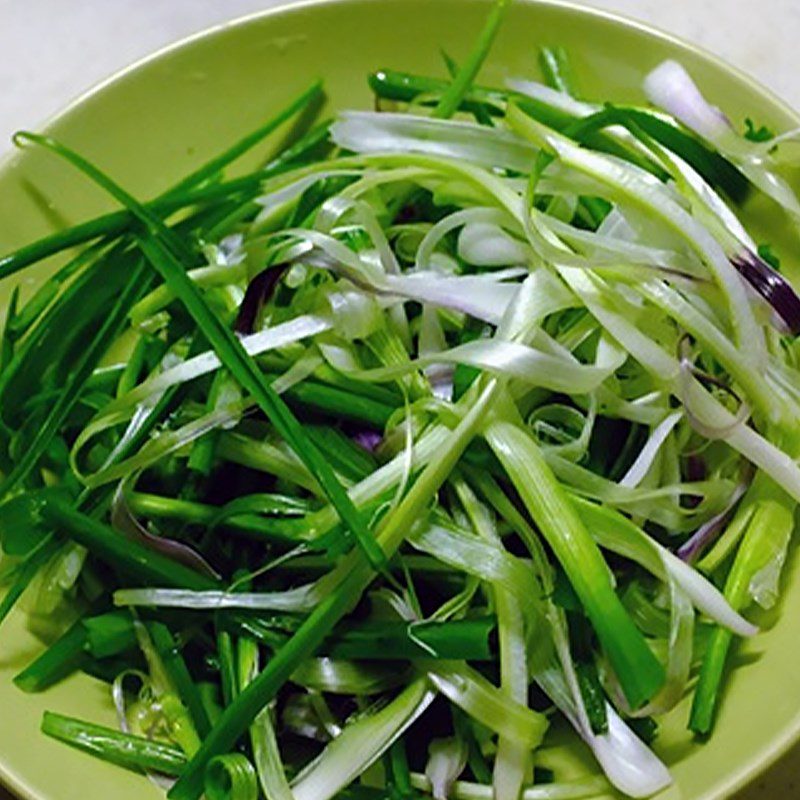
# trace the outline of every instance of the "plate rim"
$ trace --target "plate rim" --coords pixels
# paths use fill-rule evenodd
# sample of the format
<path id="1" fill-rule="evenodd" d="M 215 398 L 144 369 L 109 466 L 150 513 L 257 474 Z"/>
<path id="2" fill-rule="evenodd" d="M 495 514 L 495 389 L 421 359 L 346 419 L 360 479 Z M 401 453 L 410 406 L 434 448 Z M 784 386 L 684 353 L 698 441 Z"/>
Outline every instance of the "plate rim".
<path id="1" fill-rule="evenodd" d="M 661 41 L 682 52 L 691 54 L 727 73 L 760 95 L 800 128 L 800 111 L 773 90 L 746 71 L 702 45 L 697 44 L 652 24 L 615 11 L 582 5 L 578 0 L 511 0 L 519 4 L 557 9 L 571 14 L 603 21 Z M 242 14 L 206 27 L 170 42 L 140 57 L 87 87 L 31 128 L 46 133 L 51 127 L 89 100 L 136 71 L 198 41 L 226 30 L 248 25 L 270 17 L 304 12 L 317 7 L 329 5 L 347 5 L 355 0 L 281 0 L 268 8 Z M 761 752 L 757 751 L 731 771 L 727 779 L 719 782 L 715 788 L 706 791 L 694 800 L 721 800 L 746 787 L 776 764 L 800 739 L 800 707 L 791 722 L 784 726 Z M 31 790 L 24 780 L 8 767 L 0 754 L 0 790 L 5 789 L 21 800 L 49 800 Z M 24 154 L 13 146 L 0 154 L 0 174 Z M 459 0 L 488 6 L 492 0 Z M 453 0 L 426 0 L 430 3 L 449 2 Z M 12 615 L 20 614 L 19 609 L 13 609 Z"/>

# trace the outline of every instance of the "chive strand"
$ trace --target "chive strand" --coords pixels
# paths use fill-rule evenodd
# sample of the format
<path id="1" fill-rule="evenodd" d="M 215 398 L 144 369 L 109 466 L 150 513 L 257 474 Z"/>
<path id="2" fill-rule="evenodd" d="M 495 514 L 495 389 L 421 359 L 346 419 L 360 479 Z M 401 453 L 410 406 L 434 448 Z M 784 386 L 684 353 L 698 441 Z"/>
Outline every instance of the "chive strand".
<path id="1" fill-rule="evenodd" d="M 119 766 L 139 772 L 153 771 L 172 776 L 179 776 L 186 763 L 186 758 L 182 751 L 173 745 L 151 739 L 133 735 L 109 728 L 51 712 L 44 712 L 41 729 L 44 734 L 90 754 Z"/>
<path id="2" fill-rule="evenodd" d="M 332 657 L 351 660 L 366 659 L 389 660 L 410 660 L 423 658 L 454 659 L 473 661 L 493 661 L 497 656 L 496 641 L 497 621 L 493 616 L 444 622 L 429 622 L 411 626 L 406 623 L 382 622 L 378 624 L 363 624 L 352 626 L 345 626 L 343 630 L 334 632 L 323 644 L 320 652 Z"/>
<path id="3" fill-rule="evenodd" d="M 18 272 L 29 266 L 66 250 L 102 238 L 112 240 L 128 232 L 135 221 L 135 217 L 126 209 L 108 213 L 42 238 L 11 253 L 0 259 L 0 280 Z M 266 168 L 251 175 L 217 184 L 213 184 L 176 195 L 167 200 L 155 200 L 146 204 L 153 213 L 166 216 L 187 207 L 233 196 L 246 189 L 255 190 L 261 182 L 275 172 Z"/>
<path id="4" fill-rule="evenodd" d="M 557 91 L 576 97 L 575 81 L 569 58 L 565 49 L 560 47 L 542 47 L 539 53 L 539 64 L 546 84 Z"/>
<path id="5" fill-rule="evenodd" d="M 236 674 L 234 646 L 233 640 L 229 632 L 225 630 L 219 630 L 216 637 L 222 695 L 224 707 L 230 706 L 238 695 L 238 687 Z"/>
<path id="6" fill-rule="evenodd" d="M 90 346 L 83 354 L 70 376 L 69 381 L 39 427 L 36 435 L 10 473 L 0 484 L 0 498 L 4 497 L 22 482 L 35 467 L 54 436 L 78 400 L 83 386 L 94 370 L 105 352 L 124 324 L 129 310 L 148 285 L 146 268 L 143 262 L 134 269 L 125 288 L 108 314 Z"/>
<path id="7" fill-rule="evenodd" d="M 353 551 L 337 569 L 344 577 L 320 602 L 290 639 L 277 651 L 260 674 L 242 690 L 236 701 L 226 708 L 179 780 L 167 795 L 172 800 L 197 800 L 203 790 L 203 775 L 209 761 L 217 755 L 230 751 L 260 713 L 275 697 L 280 689 L 289 679 L 299 663 L 313 655 L 340 619 L 353 608 L 374 575 L 359 551 Z M 384 518 L 379 534 L 380 545 L 388 557 L 392 557 L 405 539 L 412 521 L 418 519 L 442 485 L 476 434 L 498 390 L 497 381 L 491 381 L 478 395 L 459 424 L 451 433 L 447 447 L 424 470 L 391 516 Z"/>
<path id="8" fill-rule="evenodd" d="M 298 410 L 307 409 L 335 417 L 376 426 L 378 428 L 383 429 L 397 408 L 376 400 L 310 380 L 306 380 L 283 392 L 287 403 Z"/>
<path id="9" fill-rule="evenodd" d="M 453 116 L 461 105 L 488 54 L 511 0 L 495 0 L 495 1 L 473 49 L 440 99 L 433 112 L 434 117 L 446 119 Z"/>
<path id="10" fill-rule="evenodd" d="M 411 783 L 411 778 L 406 748 L 403 740 L 399 740 L 390 747 L 388 754 L 388 759 L 391 777 L 394 787 L 401 800 L 411 800 L 416 796 Z"/>
<path id="11" fill-rule="evenodd" d="M 14 138 L 17 143 L 29 142 L 43 146 L 64 158 L 128 208 L 146 227 L 150 234 L 137 237 L 142 251 L 147 259 L 186 308 L 230 372 L 269 417 L 279 434 L 284 438 L 315 477 L 373 566 L 383 571 L 386 564 L 383 554 L 366 525 L 330 466 L 320 455 L 300 424 L 281 397 L 273 390 L 264 375 L 244 349 L 240 341 L 209 307 L 198 289 L 187 275 L 174 253 L 162 240 L 172 241 L 171 233 L 162 222 L 95 166 L 73 151 L 50 138 L 28 133 L 17 133 Z"/>
<path id="12" fill-rule="evenodd" d="M 200 737 L 206 736 L 211 728 L 211 724 L 198 688 L 190 674 L 178 644 L 167 626 L 160 622 L 150 621 L 145 624 L 153 645 L 160 656 L 165 669 L 181 700 L 189 712 L 192 722 Z"/>
<path id="13" fill-rule="evenodd" d="M 321 83 L 317 81 L 266 123 L 237 142 L 224 152 L 199 168 L 148 205 L 156 213 L 166 215 L 195 203 L 228 196 L 243 188 L 257 186 L 263 180 L 283 168 L 307 149 L 316 145 L 327 135 L 327 128 L 320 126 L 314 129 L 305 137 L 262 169 L 251 175 L 225 183 L 202 186 L 199 190 L 195 188 L 253 147 L 298 112 L 321 95 Z M 135 216 L 127 210 L 109 213 L 38 240 L 0 259 L 0 280 L 30 265 L 64 250 L 103 236 L 117 236 L 127 231 L 135 220 Z"/>
<path id="14" fill-rule="evenodd" d="M 137 542 L 129 540 L 111 528 L 74 509 L 70 504 L 59 498 L 50 496 L 39 503 L 39 513 L 42 520 L 84 546 L 95 556 L 120 569 L 132 578 L 159 585 L 200 591 L 219 588 L 217 582 L 157 552 L 150 550 Z"/>
<path id="15" fill-rule="evenodd" d="M 29 693 L 39 692 L 62 679 L 79 667 L 84 657 L 87 640 L 86 630 L 80 618 L 58 639 L 28 666 L 14 677 L 13 681 L 18 688 Z"/>
<path id="16" fill-rule="evenodd" d="M 4 371 L 13 358 L 15 345 L 15 340 L 16 336 L 13 330 L 13 325 L 17 317 L 17 313 L 20 291 L 20 287 L 16 286 L 13 290 L 10 298 L 2 333 L 0 337 L 0 372 Z"/>
<path id="17" fill-rule="evenodd" d="M 222 508 L 188 500 L 135 492 L 129 496 L 128 501 L 133 512 L 142 516 L 178 521 L 205 526 L 218 526 L 259 538 L 273 538 L 283 541 L 296 541 L 302 533 L 303 521 L 297 520 L 263 517 L 250 513 L 245 513 L 228 516 L 217 522 Z"/>
<path id="18" fill-rule="evenodd" d="M 477 105 L 472 110 L 475 120 L 480 124 L 488 126 L 493 126 L 492 117 L 482 105 Z M 441 53 L 446 67 L 451 79 L 455 79 L 459 71 L 459 66 L 451 56 L 446 51 L 442 50 Z"/>
<path id="19" fill-rule="evenodd" d="M 771 490 L 781 501 L 771 498 L 758 500 L 725 584 L 724 597 L 735 611 L 743 610 L 750 600 L 750 586 L 753 575 L 759 570 L 764 568 L 776 554 L 775 549 L 787 546 L 794 524 L 793 507 L 782 491 L 775 487 Z M 712 732 L 716 717 L 727 657 L 733 642 L 733 635 L 729 630 L 716 626 L 713 632 L 703 660 L 690 714 L 689 729 L 699 736 L 707 736 Z"/>
<path id="20" fill-rule="evenodd" d="M 58 551 L 61 545 L 60 541 L 52 534 L 48 534 L 23 560 L 16 569 L 13 581 L 0 602 L 0 625 L 2 624 L 19 598 L 38 572 Z"/>

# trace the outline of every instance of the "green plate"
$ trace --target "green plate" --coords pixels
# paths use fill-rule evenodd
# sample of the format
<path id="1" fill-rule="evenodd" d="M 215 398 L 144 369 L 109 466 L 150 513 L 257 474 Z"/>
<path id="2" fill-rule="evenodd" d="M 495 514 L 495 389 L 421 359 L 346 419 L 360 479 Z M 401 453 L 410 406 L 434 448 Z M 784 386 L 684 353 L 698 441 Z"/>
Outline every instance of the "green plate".
<path id="1" fill-rule="evenodd" d="M 480 0 L 328 0 L 275 10 L 206 32 L 142 62 L 86 95 L 49 124 L 46 130 L 103 166 L 126 187 L 144 197 L 154 195 L 269 115 L 313 78 L 324 76 L 333 107 L 371 107 L 372 101 L 364 80 L 368 71 L 382 66 L 441 73 L 440 45 L 457 57 L 465 53 L 489 6 Z M 800 125 L 800 119 L 765 90 L 740 73 L 707 54 L 648 28 L 608 15 L 559 3 L 519 2 L 513 6 L 481 79 L 499 85 L 505 76 L 535 75 L 537 45 L 562 44 L 571 51 L 586 97 L 639 100 L 642 75 L 666 56 L 679 59 L 738 126 L 746 115 L 781 131 Z M 704 747 L 694 744 L 684 730 L 689 706 L 683 704 L 668 717 L 656 749 L 672 768 L 676 783 L 659 800 L 722 800 L 772 763 L 800 734 L 800 615 L 785 613 L 773 628 L 739 650 L 715 736 Z M 141 800 L 162 796 L 147 780 L 100 762 L 44 738 L 37 729 L 45 708 L 113 725 L 114 719 L 107 688 L 80 675 L 39 696 L 28 696 L 13 688 L 11 678 L 41 647 L 17 613 L 0 634 L 0 777 L 20 795 L 38 800 Z M 76 222 L 111 207 L 107 198 L 57 159 L 31 151 L 7 157 L 0 169 L 0 254 L 30 241 L 64 224 Z M 778 214 L 765 204 L 748 209 L 748 222 L 783 255 L 800 251 Z M 800 579 L 790 573 L 784 603 L 787 609 L 800 607 Z M 20 279 L 28 289 L 53 265 L 41 265 Z M 0 284 L 0 307 L 7 303 L 13 280 Z"/>

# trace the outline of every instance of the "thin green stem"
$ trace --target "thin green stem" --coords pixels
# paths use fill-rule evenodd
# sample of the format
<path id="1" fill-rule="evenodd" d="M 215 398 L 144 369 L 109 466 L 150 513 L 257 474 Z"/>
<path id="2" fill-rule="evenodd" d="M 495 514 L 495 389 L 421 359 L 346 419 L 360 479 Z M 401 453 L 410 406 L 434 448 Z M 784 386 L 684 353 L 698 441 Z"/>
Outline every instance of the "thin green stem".
<path id="1" fill-rule="evenodd" d="M 0 484 L 0 498 L 4 497 L 22 482 L 34 468 L 78 400 L 83 387 L 104 354 L 124 326 L 130 308 L 147 287 L 145 264 L 141 262 L 134 269 L 127 284 L 106 317 L 89 347 L 84 351 L 71 373 L 67 384 L 62 389 L 56 402 L 40 425 L 32 442 L 27 446 L 21 459 L 15 463 L 13 470 Z"/>
<path id="2" fill-rule="evenodd" d="M 225 630 L 219 630 L 216 637 L 223 702 L 224 706 L 230 706 L 238 695 L 238 684 L 235 663 L 234 643 L 230 633 Z"/>
<path id="3" fill-rule="evenodd" d="M 287 403 L 298 410 L 305 408 L 312 411 L 317 411 L 336 418 L 365 423 L 383 429 L 398 407 L 344 390 L 312 381 L 306 380 L 290 388 L 284 393 Z"/>
<path id="4" fill-rule="evenodd" d="M 576 96 L 574 76 L 566 49 L 560 47 L 542 47 L 539 53 L 539 63 L 546 84 L 552 88 L 572 96 Z"/>
<path id="5" fill-rule="evenodd" d="M 444 118 L 450 118 L 457 111 L 487 56 L 507 9 L 510 4 L 510 0 L 496 0 L 472 51 L 459 70 L 457 74 L 440 99 L 433 112 L 433 117 Z"/>
<path id="6" fill-rule="evenodd" d="M 174 800 L 196 800 L 202 792 L 204 769 L 212 758 L 231 749 L 266 705 L 273 700 L 300 662 L 314 654 L 339 620 L 354 606 L 374 575 L 368 564 L 355 552 L 350 554 L 337 570 L 341 582 L 318 605 L 288 642 L 278 650 L 262 672 L 243 690 L 234 703 L 227 707 L 178 782 L 167 795 Z M 471 395 L 465 399 L 472 402 L 470 409 L 450 436 L 446 447 L 427 466 L 395 511 L 383 520 L 376 538 L 386 556 L 390 558 L 402 543 L 414 522 L 423 514 L 431 499 L 445 481 L 476 433 L 498 388 L 496 381 L 491 381 L 475 400 Z"/>
<path id="7" fill-rule="evenodd" d="M 282 398 L 274 391 L 266 378 L 236 336 L 207 304 L 202 294 L 187 275 L 185 269 L 176 256 L 182 245 L 161 221 L 96 167 L 78 154 L 49 138 L 27 133 L 19 133 L 14 137 L 17 142 L 31 142 L 44 146 L 64 158 L 128 208 L 147 229 L 147 234 L 137 237 L 143 254 L 186 308 L 233 376 L 254 399 L 315 478 L 373 566 L 379 569 L 385 569 L 385 560 L 372 535 L 329 464 L 321 456 Z"/>
<path id="8" fill-rule="evenodd" d="M 45 734 L 78 749 L 122 767 L 136 771 L 153 771 L 173 776 L 179 775 L 186 764 L 186 757 L 179 748 L 166 743 L 125 733 L 112 729 L 50 712 L 45 712 L 42 722 L 41 730 Z"/>
<path id="9" fill-rule="evenodd" d="M 17 313 L 20 291 L 20 287 L 16 286 L 12 292 L 6 312 L 6 317 L 2 333 L 0 336 L 0 373 L 5 370 L 8 364 L 12 361 L 14 353 L 16 335 L 13 329 L 14 323 L 17 317 Z"/>
<path id="10" fill-rule="evenodd" d="M 283 169 L 304 151 L 296 147 L 290 148 L 263 169 L 248 176 L 223 183 L 195 188 L 257 144 L 295 114 L 321 95 L 321 82 L 316 82 L 269 121 L 182 180 L 165 193 L 148 204 L 149 209 L 162 216 L 166 216 L 180 209 L 194 204 L 231 196 L 244 189 L 258 186 L 264 179 Z M 32 264 L 66 249 L 103 236 L 112 237 L 120 235 L 131 228 L 136 216 L 125 210 L 104 215 L 43 238 L 0 259 L 0 280 Z M 304 145 L 310 148 L 321 142 L 328 130 L 321 125 L 304 137 Z"/>
<path id="11" fill-rule="evenodd" d="M 218 525 L 222 528 L 258 538 L 268 538 L 286 542 L 293 542 L 302 537 L 303 520 L 275 518 L 248 513 L 235 514 L 220 520 L 221 507 L 175 498 L 135 492 L 127 497 L 129 506 L 134 513 L 141 516 L 180 521 L 203 526 Z"/>
<path id="12" fill-rule="evenodd" d="M 162 623 L 153 621 L 145 623 L 153 645 L 161 658 L 164 667 L 181 700 L 186 707 L 191 717 L 193 724 L 201 738 L 207 735 L 211 726 L 201 695 L 188 669 L 177 642 L 168 628 Z"/>
<path id="13" fill-rule="evenodd" d="M 429 622 L 413 625 L 395 622 L 365 623 L 335 631 L 322 645 L 321 652 L 334 658 L 351 659 L 401 660 L 427 658 L 464 660 L 471 661 L 493 661 L 496 657 L 496 635 L 497 621 L 493 616 L 443 622 Z"/>
<path id="14" fill-rule="evenodd" d="M 540 450 L 531 437 L 514 423 L 498 419 L 488 425 L 485 432 L 486 439 L 508 473 L 528 511 L 564 568 L 613 666 L 627 699 L 635 709 L 656 694 L 665 680 L 664 670 L 627 613 L 614 590 L 609 569 L 593 539 L 577 515 L 566 494 L 548 466 Z"/>
<path id="15" fill-rule="evenodd" d="M 792 505 L 783 493 L 775 487 L 775 492 L 779 499 L 766 499 L 758 502 L 753 512 L 725 585 L 724 595 L 732 607 L 738 611 L 746 607 L 750 601 L 750 588 L 753 575 L 784 554 L 794 525 L 794 515 L 790 509 Z M 708 736 L 713 728 L 718 707 L 727 656 L 733 640 L 733 634 L 727 629 L 716 627 L 713 632 L 702 664 L 690 715 L 689 729 L 701 736 Z"/>
<path id="16" fill-rule="evenodd" d="M 219 588 L 217 582 L 157 552 L 150 550 L 137 542 L 126 539 L 116 531 L 84 514 L 77 511 L 64 501 L 54 497 L 48 497 L 39 504 L 39 513 L 42 520 L 84 546 L 94 555 L 125 572 L 131 578 L 170 587 L 191 589 L 199 591 Z"/>
<path id="17" fill-rule="evenodd" d="M 65 677 L 79 667 L 83 659 L 87 638 L 86 631 L 82 620 L 78 620 L 41 655 L 12 679 L 17 687 L 26 692 L 32 693 L 41 691 Z"/>

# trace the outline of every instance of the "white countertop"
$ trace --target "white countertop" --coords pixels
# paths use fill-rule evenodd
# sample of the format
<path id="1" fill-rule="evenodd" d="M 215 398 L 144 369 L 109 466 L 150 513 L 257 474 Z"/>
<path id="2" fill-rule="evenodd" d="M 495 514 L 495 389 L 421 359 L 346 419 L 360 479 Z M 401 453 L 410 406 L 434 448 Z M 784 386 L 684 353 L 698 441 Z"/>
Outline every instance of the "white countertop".
<path id="1" fill-rule="evenodd" d="M 11 132 L 20 127 L 33 127 L 61 108 L 69 100 L 122 67 L 168 43 L 216 23 L 278 4 L 275 0 L 43 0 L 0 0 L 0 149 L 6 150 Z M 609 9 L 650 23 L 705 47 L 756 77 L 793 106 L 800 108 L 800 83 L 797 41 L 800 36 L 800 2 L 796 0 L 593 0 L 583 0 L 588 5 Z M 796 748 L 763 778 L 735 800 L 763 800 L 800 797 L 800 748 Z M 0 800 L 8 797 L 0 787 Z"/>

